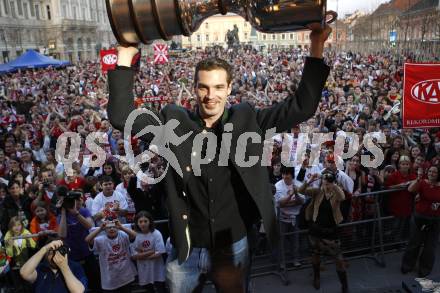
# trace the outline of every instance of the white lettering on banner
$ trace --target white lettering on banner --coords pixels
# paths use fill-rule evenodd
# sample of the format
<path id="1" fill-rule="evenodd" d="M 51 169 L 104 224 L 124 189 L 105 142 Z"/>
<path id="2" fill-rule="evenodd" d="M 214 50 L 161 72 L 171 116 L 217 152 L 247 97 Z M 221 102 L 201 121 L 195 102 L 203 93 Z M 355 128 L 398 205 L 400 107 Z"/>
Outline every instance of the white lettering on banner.
<path id="1" fill-rule="evenodd" d="M 411 120 L 407 120 L 407 123 L 410 125 L 430 124 L 440 124 L 440 118 L 435 118 L 433 119 L 425 119 Z"/>
<path id="2" fill-rule="evenodd" d="M 429 104 L 440 104 L 440 79 L 435 79 L 431 80 L 427 80 L 419 82 L 414 85 L 411 90 L 411 96 L 417 101 Z"/>
<path id="3" fill-rule="evenodd" d="M 103 63 L 107 64 L 108 65 L 113 65 L 117 63 L 117 55 L 115 54 L 109 53 L 111 54 L 108 54 L 104 56 L 103 57 Z"/>

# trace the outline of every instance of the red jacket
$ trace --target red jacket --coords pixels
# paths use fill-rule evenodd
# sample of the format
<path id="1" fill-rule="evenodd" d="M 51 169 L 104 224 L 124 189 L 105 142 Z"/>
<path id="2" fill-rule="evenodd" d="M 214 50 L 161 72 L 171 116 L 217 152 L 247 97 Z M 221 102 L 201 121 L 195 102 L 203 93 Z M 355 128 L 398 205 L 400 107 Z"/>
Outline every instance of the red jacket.
<path id="1" fill-rule="evenodd" d="M 407 190 L 403 190 L 401 191 L 397 191 L 389 194 L 388 208 L 391 215 L 398 217 L 410 217 L 412 213 L 414 196 Z M 396 171 L 388 177 L 385 184 L 387 187 L 410 181 L 416 179 L 416 174 L 410 173 L 407 175 L 403 175 L 400 171 Z"/>
<path id="2" fill-rule="evenodd" d="M 420 198 L 416 205 L 416 212 L 421 215 L 425 216 L 434 217 L 440 217 L 440 207 L 433 209 L 433 204 L 440 203 L 440 186 L 433 186 L 425 181 L 426 180 L 421 180 L 420 185 L 418 190 L 419 192 Z"/>

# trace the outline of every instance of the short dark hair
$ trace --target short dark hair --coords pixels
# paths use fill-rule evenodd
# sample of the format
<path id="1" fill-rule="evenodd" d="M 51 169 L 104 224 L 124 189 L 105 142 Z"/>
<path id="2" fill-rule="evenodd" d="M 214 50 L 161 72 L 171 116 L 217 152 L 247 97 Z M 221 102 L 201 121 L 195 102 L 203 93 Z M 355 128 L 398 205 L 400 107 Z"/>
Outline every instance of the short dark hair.
<path id="1" fill-rule="evenodd" d="M 226 61 L 222 59 L 216 57 L 212 57 L 210 58 L 204 59 L 197 63 L 195 71 L 194 84 L 195 85 L 197 84 L 198 80 L 198 72 L 201 71 L 211 71 L 217 69 L 222 69 L 226 71 L 227 75 L 227 81 L 228 85 L 232 82 L 233 76 L 233 67 Z"/>
<path id="2" fill-rule="evenodd" d="M 100 183 L 109 182 L 115 183 L 114 182 L 114 181 L 112 177 L 107 175 L 105 175 L 100 178 Z"/>
<path id="3" fill-rule="evenodd" d="M 67 187 L 63 185 L 59 186 L 57 187 L 59 188 L 57 188 L 55 193 L 57 197 L 65 197 L 69 191 L 68 187 Z"/>
<path id="4" fill-rule="evenodd" d="M 294 174 L 294 168 L 292 167 L 288 167 L 283 165 L 280 170 L 281 174 L 289 174 L 293 176 Z"/>

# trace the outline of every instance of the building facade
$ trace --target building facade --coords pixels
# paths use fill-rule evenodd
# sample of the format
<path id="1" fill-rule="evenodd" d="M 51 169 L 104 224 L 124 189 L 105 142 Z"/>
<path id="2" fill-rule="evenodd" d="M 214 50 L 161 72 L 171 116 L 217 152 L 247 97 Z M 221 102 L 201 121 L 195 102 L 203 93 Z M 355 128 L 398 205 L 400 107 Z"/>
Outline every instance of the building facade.
<path id="1" fill-rule="evenodd" d="M 207 19 L 201 24 L 200 28 L 189 37 L 182 37 L 181 41 L 183 48 L 204 48 L 208 46 L 213 46 L 218 45 L 223 47 L 227 47 L 226 36 L 227 32 L 237 26 L 239 33 L 239 40 L 242 45 L 252 45 L 257 48 L 265 49 L 276 48 L 308 48 L 310 44 L 309 33 L 311 32 L 306 30 L 303 31 L 269 34 L 257 31 L 243 18 L 234 14 L 227 14 L 226 16 L 218 15 L 213 16 Z M 333 32 L 327 45 L 345 48 L 345 44 L 347 36 L 346 30 L 346 26 L 343 22 L 339 21 L 331 25 Z"/>
<path id="2" fill-rule="evenodd" d="M 391 50 L 399 52 L 414 53 L 422 58 L 426 57 L 431 58 L 435 57 L 440 58 L 440 0 L 392 0 L 381 5 L 373 12 L 367 15 L 361 15 L 349 21 L 348 22 L 348 49 L 360 52 L 370 52 L 386 50 Z"/>
<path id="3" fill-rule="evenodd" d="M 95 60 L 100 48 L 108 47 L 115 42 L 108 20 L 104 1 L 100 0 L 0 0 L 0 64 L 14 59 L 28 49 L 33 49 L 56 58 L 73 62 L 89 60 Z"/>

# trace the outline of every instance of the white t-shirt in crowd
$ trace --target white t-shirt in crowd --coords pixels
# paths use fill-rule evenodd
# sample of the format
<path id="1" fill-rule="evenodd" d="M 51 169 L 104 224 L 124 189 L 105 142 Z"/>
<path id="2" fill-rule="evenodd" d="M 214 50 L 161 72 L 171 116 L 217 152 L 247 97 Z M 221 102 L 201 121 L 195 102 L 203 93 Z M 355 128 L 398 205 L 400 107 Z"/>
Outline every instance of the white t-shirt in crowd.
<path id="1" fill-rule="evenodd" d="M 280 207 L 280 219 L 282 222 L 291 223 L 292 225 L 296 225 L 296 216 L 300 214 L 301 209 L 302 205 L 295 205 L 297 206 L 284 207 Z M 275 185 L 276 190 L 275 197 L 276 206 L 279 207 L 279 201 L 287 197 L 289 190 L 293 189 L 294 185 L 295 184 L 287 185 L 284 180 L 284 179 L 278 181 Z M 305 196 L 301 194 L 297 194 L 297 196 L 303 200 L 305 200 Z"/>
<path id="2" fill-rule="evenodd" d="M 299 166 L 297 167 L 295 167 L 295 175 L 294 180 L 295 184 L 298 188 L 302 186 L 305 183 L 303 182 L 308 182 L 311 178 L 313 174 L 321 174 L 322 171 L 320 167 L 318 166 L 310 166 L 306 167 L 306 171 L 305 173 L 304 180 L 302 181 L 298 181 L 297 178 L 298 175 L 301 170 L 301 167 Z M 311 185 L 311 187 L 318 188 L 319 188 L 319 181 L 314 181 Z"/>
<path id="3" fill-rule="evenodd" d="M 143 260 L 136 260 L 138 272 L 139 285 L 144 286 L 142 285 L 152 284 L 155 282 L 165 282 L 165 268 L 164 261 L 162 257 L 156 257 L 158 258 Z M 142 252 L 146 252 L 150 250 L 154 251 L 156 253 L 162 253 L 162 254 L 166 252 L 162 235 L 156 228 L 154 231 L 146 234 L 138 232 L 135 241 L 131 244 L 131 248 L 132 256 Z"/>
<path id="4" fill-rule="evenodd" d="M 134 265 L 130 258 L 130 244 L 129 237 L 124 231 L 118 231 L 117 237 L 113 239 L 108 238 L 106 234 L 97 236 L 94 240 L 93 249 L 99 256 L 99 260 L 101 279 L 102 289 L 107 290 L 114 290 L 133 282 L 137 273 Z"/>
<path id="5" fill-rule="evenodd" d="M 127 210 L 127 203 L 125 197 L 115 190 L 111 196 L 106 196 L 101 192 L 93 199 L 92 210 L 91 212 L 92 216 L 93 216 L 102 211 L 105 210 L 111 211 L 115 206 L 119 204 L 119 208 L 125 210 Z"/>

